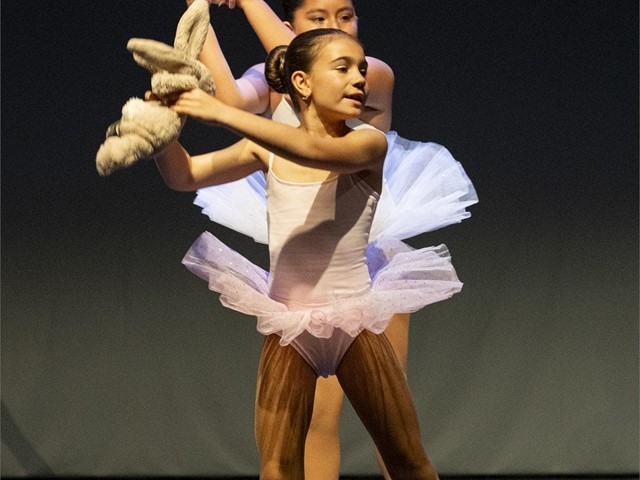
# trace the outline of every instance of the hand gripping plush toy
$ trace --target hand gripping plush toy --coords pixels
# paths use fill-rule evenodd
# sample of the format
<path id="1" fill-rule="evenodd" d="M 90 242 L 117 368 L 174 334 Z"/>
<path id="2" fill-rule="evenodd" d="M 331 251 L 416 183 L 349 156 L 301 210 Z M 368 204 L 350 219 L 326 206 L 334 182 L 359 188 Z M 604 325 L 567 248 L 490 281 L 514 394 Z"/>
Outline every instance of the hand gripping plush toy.
<path id="1" fill-rule="evenodd" d="M 209 3 L 205 0 L 195 0 L 182 16 L 178 24 L 173 47 L 153 40 L 133 38 L 129 40 L 127 47 L 138 64 L 152 72 L 151 91 L 160 98 L 175 93 L 193 89 L 198 87 L 213 95 L 215 91 L 214 83 L 208 70 L 197 58 L 204 44 L 209 24 Z M 139 98 L 132 98 L 123 106 L 121 119 L 110 126 L 107 131 L 107 138 L 97 151 L 96 166 L 100 175 L 106 176 L 118 169 L 126 167 L 141 159 L 150 157 L 161 150 L 178 136 L 181 128 L 181 121 L 178 115 L 170 109 L 157 101 L 145 101 Z"/>

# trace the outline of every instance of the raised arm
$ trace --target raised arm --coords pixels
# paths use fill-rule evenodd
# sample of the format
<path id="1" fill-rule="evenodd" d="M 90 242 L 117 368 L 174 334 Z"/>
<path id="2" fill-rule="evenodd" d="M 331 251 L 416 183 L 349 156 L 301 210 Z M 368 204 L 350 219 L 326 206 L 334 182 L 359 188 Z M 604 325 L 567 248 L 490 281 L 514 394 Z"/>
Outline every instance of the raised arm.
<path id="1" fill-rule="evenodd" d="M 242 9 L 247 19 L 268 54 L 274 48 L 281 45 L 288 45 L 295 36 L 295 35 L 273 11 L 269 5 L 263 0 L 236 0 L 236 5 Z"/>
<path id="2" fill-rule="evenodd" d="M 205 121 L 212 122 L 242 135 L 266 150 L 304 166 L 343 173 L 351 173 L 365 170 L 376 171 L 381 170 L 387 147 L 386 137 L 378 131 L 367 129 L 358 130 L 341 137 L 328 137 L 312 135 L 301 129 L 282 124 L 250 114 L 222 103 L 201 90 L 197 89 L 182 94 L 171 108 L 179 114 L 186 114 Z M 260 156 L 265 163 L 264 152 L 257 150 L 254 154 Z"/>
<path id="3" fill-rule="evenodd" d="M 253 67 L 245 72 L 241 78 L 235 79 L 221 48 L 213 27 L 209 25 L 207 34 L 203 48 L 199 57 L 200 61 L 208 68 L 216 85 L 216 97 L 225 103 L 252 113 L 263 113 L 269 108 L 269 88 L 262 71 L 259 67 Z M 187 6 L 194 1 L 187 0 Z"/>

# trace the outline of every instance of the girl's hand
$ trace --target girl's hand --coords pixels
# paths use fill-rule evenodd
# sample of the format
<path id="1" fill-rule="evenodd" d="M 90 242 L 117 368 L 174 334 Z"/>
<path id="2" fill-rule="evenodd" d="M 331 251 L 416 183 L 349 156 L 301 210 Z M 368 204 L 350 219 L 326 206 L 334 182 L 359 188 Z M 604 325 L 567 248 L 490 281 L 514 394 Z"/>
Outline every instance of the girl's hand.
<path id="1" fill-rule="evenodd" d="M 207 0 L 209 4 L 215 4 L 217 5 L 220 0 Z M 188 7 L 196 0 L 186 0 L 187 7 Z"/>
<path id="2" fill-rule="evenodd" d="M 225 6 L 225 5 L 230 9 L 232 9 L 239 5 L 240 8 L 240 1 L 238 0 L 208 0 L 210 4 L 217 5 L 218 7 Z"/>
<path id="3" fill-rule="evenodd" d="M 225 107 L 225 104 L 215 98 L 202 90 L 198 88 L 189 91 L 183 92 L 170 107 L 174 111 L 180 115 L 187 115 L 206 122 L 216 123 Z"/>
<path id="4" fill-rule="evenodd" d="M 144 95 L 144 101 L 155 101 L 160 103 L 166 106 L 171 106 L 179 97 L 181 93 L 179 92 L 170 94 L 162 98 L 158 96 L 151 91 L 146 91 Z"/>
<path id="5" fill-rule="evenodd" d="M 144 100 L 148 102 L 159 102 L 164 105 L 168 107 L 168 103 L 150 91 L 146 91 L 144 95 Z M 187 116 L 183 114 L 179 114 L 180 122 L 180 127 L 178 135 L 179 136 L 183 129 L 186 122 Z"/>

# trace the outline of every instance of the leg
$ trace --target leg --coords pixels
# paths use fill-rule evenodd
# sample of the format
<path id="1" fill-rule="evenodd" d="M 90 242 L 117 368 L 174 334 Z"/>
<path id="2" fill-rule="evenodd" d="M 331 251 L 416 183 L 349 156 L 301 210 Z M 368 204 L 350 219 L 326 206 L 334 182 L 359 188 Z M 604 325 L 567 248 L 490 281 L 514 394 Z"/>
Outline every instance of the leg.
<path id="1" fill-rule="evenodd" d="M 393 315 L 384 333 L 392 347 L 401 367 L 406 374 L 408 350 L 410 314 L 403 313 Z"/>
<path id="2" fill-rule="evenodd" d="M 402 313 L 394 315 L 391 319 L 388 326 L 385 330 L 385 334 L 394 351 L 402 369 L 406 377 L 408 350 L 410 314 Z M 391 480 L 383 461 L 377 449 L 376 450 L 376 456 L 378 464 L 383 474 L 385 480 Z M 314 408 L 314 416 L 315 414 L 315 407 Z"/>
<path id="3" fill-rule="evenodd" d="M 277 334 L 265 337 L 259 365 L 256 398 L 255 430 L 260 459 L 260 480 L 298 480 L 304 478 L 304 449 L 305 439 L 311 419 L 316 381 L 316 376 L 313 370 L 291 346 L 280 346 Z"/>
<path id="4" fill-rule="evenodd" d="M 375 335 L 365 330 L 356 338 L 347 352 L 337 370 L 337 376 L 354 409 L 371 435 L 383 459 L 391 478 L 407 480 L 414 479 L 437 480 L 438 477 L 430 462 L 422 445 L 417 416 L 403 371 L 385 335 Z"/>
<path id="5" fill-rule="evenodd" d="M 327 378 L 319 377 L 316 386 L 315 399 L 313 409 L 313 414 L 305 446 L 305 480 L 338 480 L 339 476 L 341 455 L 340 454 L 339 429 L 340 418 L 343 401 L 343 392 L 335 375 Z"/>
<path id="6" fill-rule="evenodd" d="M 338 480 L 339 476 L 341 458 L 339 433 L 340 419 L 344 395 L 336 377 L 332 376 L 326 378 L 318 378 L 312 418 L 306 441 L 305 452 L 305 472 L 307 480 Z M 409 314 L 396 314 L 392 318 L 385 333 L 394 350 L 406 375 L 407 352 L 408 348 Z M 381 470 L 386 480 L 390 479 L 379 453 L 376 448 L 376 456 Z"/>

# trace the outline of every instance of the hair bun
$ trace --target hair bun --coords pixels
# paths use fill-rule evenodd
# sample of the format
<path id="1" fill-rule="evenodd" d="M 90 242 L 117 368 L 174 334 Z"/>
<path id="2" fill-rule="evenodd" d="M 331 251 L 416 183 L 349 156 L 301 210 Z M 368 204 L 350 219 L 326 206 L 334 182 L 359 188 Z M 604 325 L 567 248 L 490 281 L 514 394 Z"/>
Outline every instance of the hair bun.
<path id="1" fill-rule="evenodd" d="M 287 93 L 287 85 L 288 81 L 286 72 L 285 57 L 288 48 L 285 44 L 272 49 L 265 62 L 265 77 L 270 87 L 275 91 L 282 94 Z"/>

